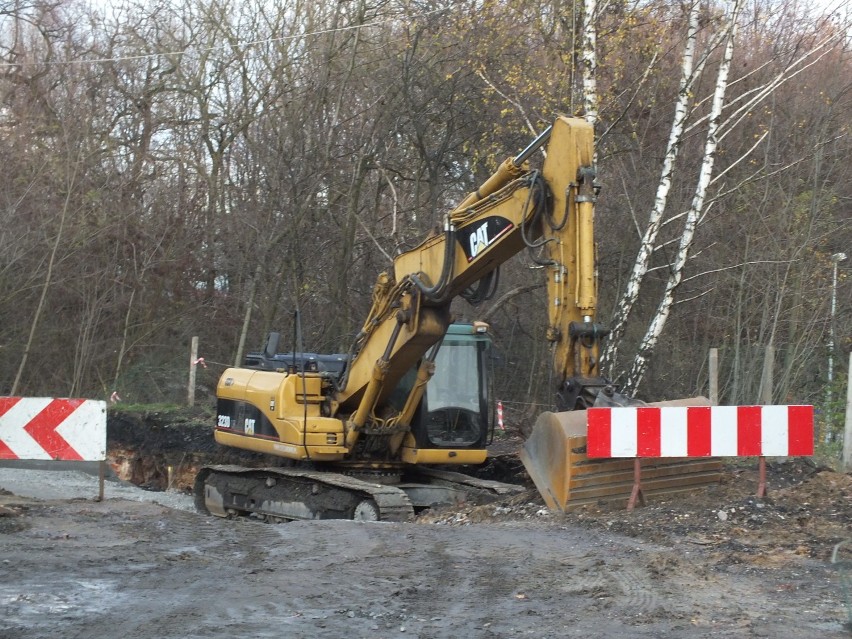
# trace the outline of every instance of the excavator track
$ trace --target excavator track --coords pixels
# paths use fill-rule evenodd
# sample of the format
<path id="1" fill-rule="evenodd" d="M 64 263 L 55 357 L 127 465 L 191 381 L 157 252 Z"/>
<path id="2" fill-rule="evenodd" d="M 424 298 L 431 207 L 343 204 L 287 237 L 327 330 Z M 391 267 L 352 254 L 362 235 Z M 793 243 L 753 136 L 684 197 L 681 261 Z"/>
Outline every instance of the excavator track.
<path id="1" fill-rule="evenodd" d="M 352 519 L 382 521 L 408 521 L 414 517 L 414 509 L 406 493 L 397 487 L 368 482 L 341 474 L 302 469 L 282 468 L 266 468 L 254 469 L 228 465 L 204 466 L 196 476 L 194 494 L 196 508 L 201 512 L 223 517 L 250 515 L 271 521 L 326 519 Z"/>

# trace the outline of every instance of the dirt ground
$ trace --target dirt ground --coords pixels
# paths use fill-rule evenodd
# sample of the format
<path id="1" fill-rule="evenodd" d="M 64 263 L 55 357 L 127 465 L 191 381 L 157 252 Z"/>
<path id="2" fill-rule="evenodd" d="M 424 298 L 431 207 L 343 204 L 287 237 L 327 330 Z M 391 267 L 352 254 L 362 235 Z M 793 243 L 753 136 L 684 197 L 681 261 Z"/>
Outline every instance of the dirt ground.
<path id="1" fill-rule="evenodd" d="M 79 499 L 39 499 L 0 494 L 0 639 L 80 638 L 373 637 L 696 637 L 852 638 L 840 579 L 843 568 L 852 580 L 852 548 L 846 548 L 847 563 L 831 564 L 832 547 L 852 535 L 852 475 L 836 473 L 801 460 L 769 464 L 769 497 L 755 500 L 756 461 L 728 466 L 722 485 L 656 500 L 628 514 L 622 504 L 601 504 L 564 515 L 549 514 L 534 491 L 503 502 L 422 514 L 413 524 L 325 521 L 269 525 L 249 520 L 227 521 L 142 501 Z M 150 452 L 163 435 L 130 429 L 148 444 L 129 444 L 112 424 L 110 448 L 115 468 L 133 470 L 152 485 L 162 481 L 163 467 L 173 466 L 173 486 L 179 493 L 183 469 L 196 454 L 161 446 L 153 462 Z M 523 479 L 511 454 L 502 454 L 489 470 Z"/>

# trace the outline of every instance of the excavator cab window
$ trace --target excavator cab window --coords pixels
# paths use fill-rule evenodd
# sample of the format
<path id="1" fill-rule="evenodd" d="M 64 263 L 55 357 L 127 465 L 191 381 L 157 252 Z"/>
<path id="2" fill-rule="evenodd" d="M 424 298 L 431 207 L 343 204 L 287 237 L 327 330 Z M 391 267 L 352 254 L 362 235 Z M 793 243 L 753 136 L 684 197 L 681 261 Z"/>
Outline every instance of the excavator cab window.
<path id="1" fill-rule="evenodd" d="M 487 334 L 474 333 L 470 325 L 453 325 L 444 340 L 437 355 L 435 373 L 428 383 L 417 421 L 413 429 L 419 446 L 425 448 L 477 448 L 485 446 L 490 435 L 488 362 L 487 355 L 491 342 Z"/>

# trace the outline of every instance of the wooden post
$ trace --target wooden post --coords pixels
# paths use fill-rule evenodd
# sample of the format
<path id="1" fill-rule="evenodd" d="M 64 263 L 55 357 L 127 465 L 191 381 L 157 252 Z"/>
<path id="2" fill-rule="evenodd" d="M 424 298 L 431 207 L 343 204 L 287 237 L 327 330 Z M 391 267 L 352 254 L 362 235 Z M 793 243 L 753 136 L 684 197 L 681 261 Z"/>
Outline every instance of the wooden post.
<path id="1" fill-rule="evenodd" d="M 768 344 L 766 348 L 763 371 L 761 382 L 760 403 L 764 405 L 771 405 L 773 400 L 774 372 L 774 346 Z M 766 472 L 766 462 L 764 456 L 759 456 L 759 481 L 756 496 L 761 498 L 766 496 L 767 489 Z"/>
<path id="2" fill-rule="evenodd" d="M 194 407 L 196 382 L 196 373 L 198 357 L 198 336 L 193 336 L 191 343 L 190 368 L 189 374 L 188 393 L 188 406 Z"/>
<path id="3" fill-rule="evenodd" d="M 709 399 L 712 406 L 719 406 L 718 375 L 718 348 L 711 348 L 709 352 Z"/>
<path id="4" fill-rule="evenodd" d="M 850 352 L 847 380 L 847 395 L 845 411 L 845 424 L 843 445 L 842 468 L 847 473 L 852 472 L 852 380 L 852 352 Z"/>
<path id="5" fill-rule="evenodd" d="M 764 405 L 771 405 L 773 400 L 774 372 L 774 346 L 770 345 L 766 347 L 760 391 L 760 403 Z"/>

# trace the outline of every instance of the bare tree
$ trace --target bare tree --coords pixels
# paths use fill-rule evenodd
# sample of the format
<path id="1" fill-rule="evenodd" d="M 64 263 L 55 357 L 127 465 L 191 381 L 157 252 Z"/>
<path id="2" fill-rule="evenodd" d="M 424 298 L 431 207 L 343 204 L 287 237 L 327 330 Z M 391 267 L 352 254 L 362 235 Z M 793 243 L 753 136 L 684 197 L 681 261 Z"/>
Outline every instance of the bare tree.
<path id="1" fill-rule="evenodd" d="M 687 214 L 677 251 L 666 285 L 665 290 L 653 318 L 646 331 L 625 382 L 624 387 L 626 393 L 634 393 L 648 367 L 648 360 L 656 347 L 673 305 L 675 292 L 683 278 L 683 273 L 694 238 L 699 218 L 704 211 L 705 201 L 713 171 L 718 145 L 718 130 L 728 84 L 728 78 L 733 55 L 737 24 L 740 8 L 739 0 L 734 0 L 725 29 L 725 48 L 724 55 L 718 70 L 706 137 L 703 159 L 691 206 Z"/>

